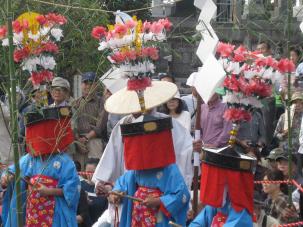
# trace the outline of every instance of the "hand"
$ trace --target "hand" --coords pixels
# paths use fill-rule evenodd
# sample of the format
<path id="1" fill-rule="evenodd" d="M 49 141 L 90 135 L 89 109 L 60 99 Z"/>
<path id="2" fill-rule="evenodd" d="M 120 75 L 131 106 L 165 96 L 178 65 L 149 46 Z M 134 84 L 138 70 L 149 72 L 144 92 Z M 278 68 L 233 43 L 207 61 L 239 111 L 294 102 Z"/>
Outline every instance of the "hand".
<path id="1" fill-rule="evenodd" d="M 113 186 L 108 183 L 102 182 L 104 181 L 99 181 L 96 186 L 95 190 L 97 195 L 99 196 L 103 196 L 107 197 L 108 196 L 110 191 L 112 190 Z"/>
<path id="2" fill-rule="evenodd" d="M 77 140 L 80 142 L 84 144 L 88 142 L 88 139 L 85 137 L 81 137 Z"/>
<path id="3" fill-rule="evenodd" d="M 193 220 L 194 218 L 194 212 L 191 208 L 191 210 L 188 210 L 187 213 L 187 220 Z"/>
<path id="4" fill-rule="evenodd" d="M 149 208 L 156 208 L 160 207 L 161 203 L 161 201 L 159 197 L 156 198 L 152 197 L 148 197 L 141 203 L 144 205 L 148 207 Z"/>
<path id="5" fill-rule="evenodd" d="M 40 184 L 36 184 L 35 186 L 34 184 L 34 190 L 38 192 L 40 192 L 38 193 L 42 196 L 50 196 L 51 194 L 51 189 L 47 187 L 44 185 Z"/>
<path id="6" fill-rule="evenodd" d="M 13 181 L 14 180 L 14 176 L 11 174 L 3 174 L 1 178 L 1 186 L 4 188 L 6 188 L 9 182 Z"/>
<path id="7" fill-rule="evenodd" d="M 204 144 L 204 147 L 209 148 L 217 148 L 217 146 L 213 144 Z"/>
<path id="8" fill-rule="evenodd" d="M 285 219 L 294 218 L 292 217 L 297 217 L 297 213 L 296 209 L 292 206 L 285 208 L 282 213 L 283 218 Z"/>
<path id="9" fill-rule="evenodd" d="M 239 144 L 242 148 L 246 149 L 250 147 L 249 145 L 249 141 L 247 140 L 239 140 Z"/>
<path id="10" fill-rule="evenodd" d="M 115 191 L 115 194 L 111 193 L 109 194 L 108 199 L 109 203 L 111 203 L 117 205 L 121 203 L 121 197 L 123 194 L 123 192 Z M 121 195 L 121 196 L 119 195 L 120 193 Z"/>
<path id="11" fill-rule="evenodd" d="M 284 138 L 288 136 L 288 130 L 284 130 L 281 134 L 282 138 Z"/>
<path id="12" fill-rule="evenodd" d="M 202 141 L 200 140 L 196 140 L 198 141 L 193 141 L 193 150 L 197 152 L 201 152 L 202 148 Z"/>

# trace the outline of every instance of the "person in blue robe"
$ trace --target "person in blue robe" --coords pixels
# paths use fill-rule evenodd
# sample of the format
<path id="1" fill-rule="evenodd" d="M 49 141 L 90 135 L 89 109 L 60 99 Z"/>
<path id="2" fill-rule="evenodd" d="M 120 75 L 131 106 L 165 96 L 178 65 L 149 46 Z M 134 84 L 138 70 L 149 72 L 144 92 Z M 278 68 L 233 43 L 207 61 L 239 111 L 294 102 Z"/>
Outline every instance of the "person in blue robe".
<path id="1" fill-rule="evenodd" d="M 163 194 L 160 196 L 161 206 L 165 207 L 166 213 L 160 208 L 157 215 L 157 220 L 156 227 L 165 227 L 170 226 L 168 221 L 172 221 L 184 227 L 186 223 L 186 215 L 189 205 L 190 195 L 183 178 L 176 164 L 171 164 L 163 168 L 140 170 L 129 170 L 116 181 L 113 191 L 117 191 L 122 192 L 128 195 L 134 196 L 138 186 L 155 189 L 159 189 Z M 123 201 L 123 208 L 120 223 L 120 227 L 130 227 L 132 224 L 132 217 L 133 201 L 125 198 Z"/>
<path id="2" fill-rule="evenodd" d="M 204 207 L 204 208 L 191 223 L 188 227 L 210 227 L 212 223 L 215 216 L 220 212 L 224 215 L 228 216 L 227 217 L 225 224 L 222 226 L 227 227 L 252 227 L 252 218 L 249 214 L 245 209 L 240 212 L 236 212 L 232 207 L 230 202 L 226 199 L 225 205 L 221 208 L 215 208 L 211 206 L 208 205 Z"/>
<path id="3" fill-rule="evenodd" d="M 76 215 L 80 192 L 80 181 L 75 167 L 73 162 L 67 154 L 62 153 L 43 156 L 45 157 L 34 157 L 28 154 L 24 156 L 20 159 L 20 165 L 21 177 L 24 179 L 29 179 L 37 175 L 43 175 L 57 180 L 57 188 L 62 189 L 62 196 L 54 196 L 55 200 L 54 212 L 53 216 L 52 227 L 60 227 L 64 226 L 69 227 L 73 227 L 77 226 Z M 16 191 L 9 187 L 6 193 L 3 206 L 3 212 L 2 216 L 5 227 L 13 227 L 17 226 L 16 207 Z M 22 193 L 23 223 L 25 223 L 25 217 L 26 199 L 29 195 L 29 190 L 26 195 L 26 184 L 24 180 L 21 182 L 22 188 Z M 8 171 L 15 174 L 15 167 L 11 166 Z"/>

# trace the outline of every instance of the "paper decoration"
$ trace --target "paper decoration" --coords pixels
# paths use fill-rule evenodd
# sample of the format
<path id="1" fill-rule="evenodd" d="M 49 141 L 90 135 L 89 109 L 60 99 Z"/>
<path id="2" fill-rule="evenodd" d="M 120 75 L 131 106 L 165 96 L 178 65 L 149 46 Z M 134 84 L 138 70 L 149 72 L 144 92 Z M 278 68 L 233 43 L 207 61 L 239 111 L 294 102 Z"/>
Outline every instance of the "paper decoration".
<path id="1" fill-rule="evenodd" d="M 202 10 L 201 8 L 201 12 L 198 20 L 200 21 L 204 21 L 205 24 L 210 23 L 211 20 L 215 15 L 217 8 L 216 4 L 211 0 L 206 0 L 204 4 Z"/>
<path id="2" fill-rule="evenodd" d="M 223 67 L 217 59 L 211 54 L 207 59 L 196 77 L 195 83 L 194 85 L 204 102 L 208 102 L 208 101 L 212 96 L 215 92 L 216 88 L 220 86 L 222 83 L 224 79 L 226 74 L 223 68 Z"/>

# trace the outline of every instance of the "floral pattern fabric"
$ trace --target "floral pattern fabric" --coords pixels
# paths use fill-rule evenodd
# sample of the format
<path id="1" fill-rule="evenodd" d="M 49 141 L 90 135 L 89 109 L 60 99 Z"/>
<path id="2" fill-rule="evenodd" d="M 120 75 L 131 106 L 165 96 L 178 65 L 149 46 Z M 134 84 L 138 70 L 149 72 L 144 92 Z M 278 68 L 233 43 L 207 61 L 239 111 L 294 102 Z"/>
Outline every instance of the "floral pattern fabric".
<path id="1" fill-rule="evenodd" d="M 155 227 L 157 223 L 157 214 L 159 210 L 160 209 L 153 208 L 149 208 L 145 206 L 140 202 L 136 201 L 133 202 L 132 219 L 132 227 Z M 140 186 L 135 193 L 134 197 L 139 198 L 143 200 L 147 198 L 148 197 L 159 197 L 163 194 L 162 193 L 159 189 L 149 188 Z"/>
<path id="2" fill-rule="evenodd" d="M 51 227 L 53 223 L 53 219 L 55 204 L 55 196 L 41 196 L 39 192 L 34 189 L 34 187 L 37 187 L 39 183 L 49 188 L 53 188 L 57 187 L 58 181 L 50 177 L 42 175 L 36 175 L 31 177 L 30 181 L 31 185 L 29 189 L 29 193 L 26 207 L 26 227 Z"/>

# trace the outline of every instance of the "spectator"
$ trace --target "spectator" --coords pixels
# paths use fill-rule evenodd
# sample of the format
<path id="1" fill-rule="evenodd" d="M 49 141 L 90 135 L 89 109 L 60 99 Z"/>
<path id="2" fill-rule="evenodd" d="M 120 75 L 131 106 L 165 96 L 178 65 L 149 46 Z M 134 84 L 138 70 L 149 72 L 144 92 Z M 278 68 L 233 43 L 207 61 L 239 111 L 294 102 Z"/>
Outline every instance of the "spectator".
<path id="1" fill-rule="evenodd" d="M 91 181 L 92 177 L 92 175 L 94 172 L 98 164 L 99 160 L 100 159 L 88 159 L 88 160 L 85 166 L 85 172 L 90 173 L 86 177 L 81 179 L 81 187 L 88 195 L 88 207 L 89 213 L 92 223 L 95 223 L 102 214 L 107 208 L 108 202 L 107 203 L 107 198 L 103 196 L 98 196 L 98 198 L 94 192 L 95 188 L 95 184 Z"/>
<path id="2" fill-rule="evenodd" d="M 303 110 L 303 97 L 302 93 L 298 92 L 296 92 L 292 95 L 291 104 L 291 111 L 290 116 L 291 120 L 292 136 L 292 150 L 293 152 L 297 152 L 300 146 L 299 141 L 300 125 L 301 125 Z M 278 138 L 279 140 L 279 146 L 285 150 L 289 149 L 288 148 L 288 118 L 286 114 L 287 113 L 283 113 L 280 117 L 274 133 L 274 136 Z"/>
<path id="3" fill-rule="evenodd" d="M 277 165 L 277 169 L 281 171 L 283 173 L 284 177 L 285 180 L 289 179 L 289 175 L 288 154 L 284 152 L 283 154 L 277 155 L 276 159 Z M 303 182 L 302 173 L 297 171 L 297 158 L 294 156 L 292 156 L 292 165 L 291 174 L 292 174 L 291 178 L 295 180 L 300 184 L 303 184 Z"/>
<path id="4" fill-rule="evenodd" d="M 297 220 L 298 216 L 298 215 L 292 203 L 290 206 L 288 203 L 288 197 L 284 194 L 282 193 L 281 188 L 281 184 L 277 184 L 265 183 L 264 182 L 263 187 L 264 192 L 268 195 L 268 197 L 265 202 L 265 208 L 266 214 L 272 216 L 272 217 L 277 219 L 280 223 L 281 224 L 293 222 Z M 283 180 L 284 178 L 283 174 L 281 171 L 275 170 L 270 170 L 265 173 L 264 180 L 276 181 Z"/>
<path id="5" fill-rule="evenodd" d="M 254 196 L 254 214 L 256 218 L 256 223 L 255 221 L 253 227 L 275 227 L 279 225 L 279 222 L 274 218 L 270 216 L 265 214 L 264 207 L 264 201 L 262 197 L 259 193 L 255 193 Z"/>
<path id="6" fill-rule="evenodd" d="M 104 102 L 102 97 L 100 97 L 96 94 L 97 82 L 97 77 L 95 73 L 91 72 L 87 72 L 82 75 L 82 84 L 81 82 L 82 97 L 81 97 L 74 101 L 73 105 L 76 111 L 75 118 L 75 123 L 74 128 L 77 145 L 76 153 L 74 155 L 74 159 L 80 162 L 83 167 L 88 158 L 101 158 L 103 151 L 103 139 L 106 135 L 107 114 L 104 108 Z"/>
<path id="7" fill-rule="evenodd" d="M 238 131 L 236 143 L 237 144 L 236 149 L 239 148 L 248 153 L 250 149 L 258 148 L 262 148 L 265 144 L 265 133 L 264 122 L 262 116 L 256 108 L 254 108 L 251 113 L 252 117 L 251 121 L 246 122 L 242 122 Z"/>
<path id="8" fill-rule="evenodd" d="M 302 54 L 300 50 L 301 49 L 295 48 L 291 48 L 290 53 L 290 58 L 297 67 L 300 64 L 301 60 Z"/>
<path id="9" fill-rule="evenodd" d="M 206 104 L 201 104 L 201 134 L 202 142 L 205 147 L 209 147 L 218 148 L 227 145 L 230 136 L 229 133 L 232 128 L 231 122 L 226 121 L 223 116 L 226 109 L 227 109 L 227 104 L 223 103 L 218 94 L 214 94 Z"/>
<path id="10" fill-rule="evenodd" d="M 164 105 L 165 113 L 169 115 L 175 119 L 185 128 L 190 132 L 191 127 L 191 123 L 190 114 L 188 111 L 184 111 L 183 108 L 183 102 L 181 101 L 180 94 L 178 91 L 177 94 L 170 100 L 165 104 Z"/>
<path id="11" fill-rule="evenodd" d="M 267 160 L 269 165 L 266 165 L 269 169 L 273 170 L 277 169 L 277 167 L 276 158 L 280 155 L 284 153 L 284 150 L 280 148 L 276 148 L 274 149 L 273 150 L 269 152 L 271 153 L 264 159 Z"/>
<path id="12" fill-rule="evenodd" d="M 257 51 L 261 52 L 261 54 L 262 54 L 266 57 L 272 55 L 272 52 L 271 47 L 269 43 L 265 41 L 261 41 L 257 46 Z"/>
<path id="13" fill-rule="evenodd" d="M 68 102 L 67 101 L 69 97 L 70 86 L 69 82 L 65 79 L 60 77 L 55 77 L 52 82 L 51 87 L 51 93 L 52 99 L 55 101 L 49 106 L 51 107 L 68 106 Z"/>
<path id="14" fill-rule="evenodd" d="M 77 213 L 76 220 L 77 218 L 78 227 L 91 227 L 92 223 L 90 218 L 89 211 L 88 201 L 86 192 L 81 188 L 80 192 L 79 205 L 78 203 Z"/>

